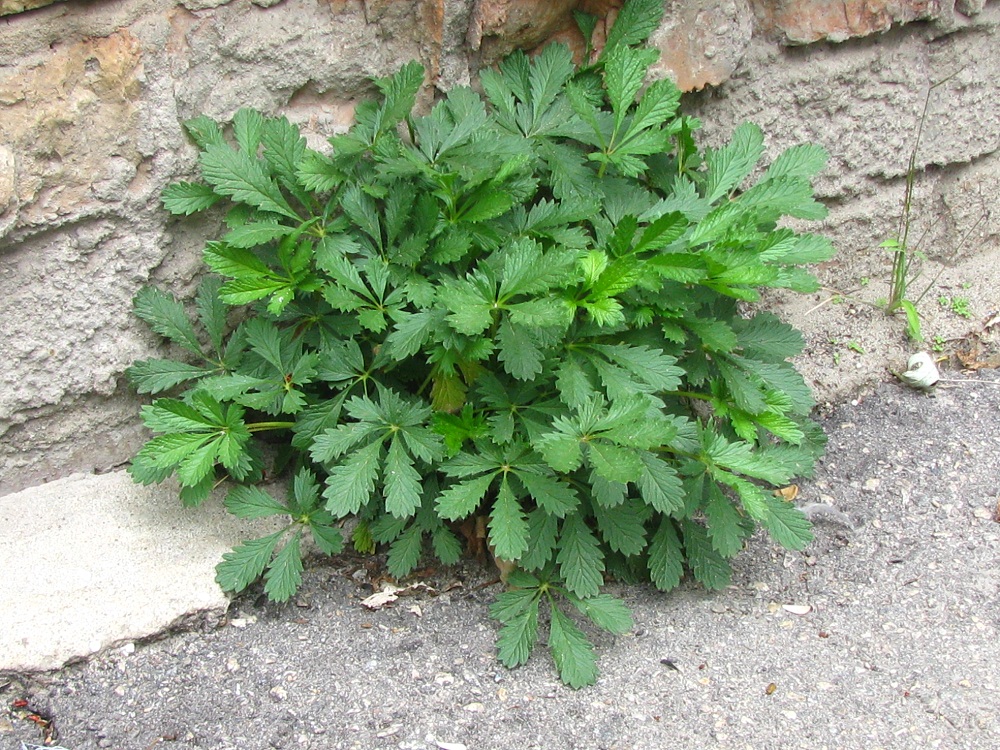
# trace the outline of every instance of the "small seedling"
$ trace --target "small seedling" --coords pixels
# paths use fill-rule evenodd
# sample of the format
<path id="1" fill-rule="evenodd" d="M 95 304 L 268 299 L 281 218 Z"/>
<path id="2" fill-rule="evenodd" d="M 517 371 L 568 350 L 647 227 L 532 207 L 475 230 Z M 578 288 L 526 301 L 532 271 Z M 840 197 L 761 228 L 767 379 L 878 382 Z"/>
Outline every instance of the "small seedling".
<path id="1" fill-rule="evenodd" d="M 960 317 L 970 320 L 973 316 L 970 306 L 970 300 L 966 297 L 950 297 L 946 295 L 940 295 L 937 300 L 940 307 L 947 310 Z"/>

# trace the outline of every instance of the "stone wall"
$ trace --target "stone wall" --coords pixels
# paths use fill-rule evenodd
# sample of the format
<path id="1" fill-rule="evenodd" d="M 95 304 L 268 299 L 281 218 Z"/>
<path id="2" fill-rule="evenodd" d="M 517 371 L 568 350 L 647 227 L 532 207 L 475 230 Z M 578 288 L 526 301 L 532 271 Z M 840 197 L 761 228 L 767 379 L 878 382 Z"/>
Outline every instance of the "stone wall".
<path id="1" fill-rule="evenodd" d="M 533 49 L 553 38 L 580 49 L 570 11 L 579 8 L 612 22 L 617 0 L 220 0 L 0 0 L 0 362 L 0 494 L 82 470 L 104 470 L 125 462 L 143 438 L 123 372 L 134 359 L 150 355 L 156 343 L 131 316 L 131 297 L 150 281 L 190 294 L 211 221 L 171 220 L 158 204 L 164 185 L 193 174 L 196 153 L 183 134 L 181 122 L 200 113 L 226 119 L 243 105 L 283 114 L 304 125 L 315 141 L 350 124 L 354 103 L 372 92 L 371 78 L 391 74 L 404 60 L 419 59 L 429 71 L 424 104 L 439 90 L 475 82 L 475 72 L 515 48 Z M 652 41 L 664 52 L 656 72 L 673 77 L 688 94 L 685 106 L 703 119 L 707 138 L 721 140 L 744 118 L 762 124 L 772 151 L 809 139 L 824 144 L 833 157 L 818 186 L 832 213 L 825 226 L 843 252 L 822 271 L 832 283 L 879 271 L 885 256 L 872 249 L 894 230 L 907 161 L 929 83 L 955 75 L 933 93 L 919 160 L 922 206 L 934 215 L 929 244 L 940 254 L 956 253 L 956 234 L 998 203 L 1000 179 L 1000 1 L 968 0 L 665 0 L 666 17 Z M 996 221 L 985 223 L 961 253 L 998 249 Z"/>

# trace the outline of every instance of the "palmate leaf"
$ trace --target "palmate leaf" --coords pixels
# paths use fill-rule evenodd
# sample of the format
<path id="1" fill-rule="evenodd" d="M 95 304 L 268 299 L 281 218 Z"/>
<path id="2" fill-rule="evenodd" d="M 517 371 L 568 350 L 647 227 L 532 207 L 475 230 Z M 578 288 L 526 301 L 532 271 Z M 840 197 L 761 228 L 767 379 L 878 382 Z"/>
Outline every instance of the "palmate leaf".
<path id="1" fill-rule="evenodd" d="M 567 589 L 581 598 L 597 595 L 603 582 L 604 561 L 599 542 L 579 514 L 569 515 L 563 522 L 557 559 Z"/>
<path id="2" fill-rule="evenodd" d="M 140 466 L 152 469 L 174 469 L 181 484 L 187 488 L 202 484 L 214 471 L 215 464 L 220 462 L 235 476 L 243 476 L 249 469 L 249 460 L 245 452 L 251 434 L 242 421 L 243 411 L 239 406 L 223 405 L 204 392 L 195 392 L 191 405 L 177 400 L 162 398 L 142 409 L 141 415 L 146 426 L 155 431 L 166 433 L 149 440 L 135 457 Z"/>
<path id="3" fill-rule="evenodd" d="M 288 601 L 297 590 L 301 583 L 301 574 L 303 570 L 300 545 L 301 532 L 292 536 L 275 556 L 265 574 L 265 582 L 264 591 L 271 601 L 280 602 Z"/>
<path id="4" fill-rule="evenodd" d="M 222 199 L 210 186 L 201 183 L 179 182 L 167 186 L 162 193 L 162 202 L 166 210 L 175 215 L 189 215 L 209 208 Z"/>
<path id="5" fill-rule="evenodd" d="M 551 608 L 548 643 L 553 658 L 562 680 L 569 686 L 577 689 L 595 683 L 598 675 L 593 646 L 580 629 L 554 603 Z"/>
<path id="6" fill-rule="evenodd" d="M 722 556 L 728 558 L 732 557 L 741 550 L 746 533 L 740 513 L 725 495 L 720 491 L 715 483 L 709 483 L 709 500 L 704 509 L 708 524 L 708 535 L 714 549 Z"/>
<path id="7" fill-rule="evenodd" d="M 234 515 L 241 518 L 259 518 L 276 515 L 289 514 L 289 508 L 275 499 L 268 493 L 256 486 L 236 486 L 231 489 L 227 495 L 224 504 L 227 510 Z"/>
<path id="8" fill-rule="evenodd" d="M 594 597 L 582 598 L 571 595 L 566 597 L 574 606 L 597 626 L 609 632 L 616 634 L 624 634 L 633 628 L 634 622 L 628 607 L 622 601 L 607 594 L 600 594 Z"/>
<path id="9" fill-rule="evenodd" d="M 400 519 L 411 516 L 421 504 L 421 495 L 420 475 L 414 468 L 412 460 L 406 451 L 400 437 L 393 436 L 384 462 L 383 479 L 386 511 Z"/>
<path id="10" fill-rule="evenodd" d="M 215 369 L 211 367 L 195 365 L 169 360 L 152 359 L 137 361 L 125 371 L 126 376 L 139 393 L 156 394 L 170 389 L 182 383 L 201 378 L 214 373 Z"/>
<path id="11" fill-rule="evenodd" d="M 517 471 L 516 475 L 534 501 L 549 515 L 561 518 L 574 511 L 579 506 L 579 498 L 575 489 L 567 483 L 545 475 L 532 473 L 527 471 Z"/>
<path id="12" fill-rule="evenodd" d="M 628 0 L 623 6 L 607 36 L 605 52 L 612 50 L 618 45 L 634 45 L 645 41 L 658 27 L 664 12 L 664 5 L 662 0 Z"/>
<path id="13" fill-rule="evenodd" d="M 594 517 L 601 535 L 611 549 L 627 556 L 639 555 L 646 545 L 645 532 L 645 522 L 648 518 L 650 512 L 640 500 L 627 500 L 616 507 L 609 509 L 604 508 L 600 503 L 593 503 Z"/>
<path id="14" fill-rule="evenodd" d="M 798 177 L 809 178 L 819 173 L 826 166 L 828 155 L 825 149 L 817 144 L 800 144 L 786 150 L 770 165 L 764 176 L 764 180 L 785 177 Z"/>
<path id="15" fill-rule="evenodd" d="M 528 550 L 521 557 L 518 562 L 522 570 L 539 570 L 549 563 L 556 545 L 558 530 L 558 519 L 541 509 L 536 509 L 528 513 Z"/>
<path id="16" fill-rule="evenodd" d="M 250 250 L 239 248 L 222 243 L 208 243 L 203 253 L 203 257 L 209 268 L 220 275 L 233 277 L 219 289 L 219 298 L 230 305 L 244 305 L 270 296 L 275 300 L 279 300 L 278 309 L 270 310 L 277 315 L 293 298 L 297 288 L 295 279 L 281 276 L 273 271 L 256 257 Z"/>
<path id="17" fill-rule="evenodd" d="M 503 560 L 514 561 L 519 559 L 528 548 L 528 525 L 523 511 L 519 502 L 513 493 L 506 478 L 501 483 L 493 507 L 489 524 L 489 540 L 493 548 L 495 556 Z"/>
<path id="18" fill-rule="evenodd" d="M 361 507 L 369 502 L 374 491 L 381 464 L 381 443 L 375 442 L 354 452 L 344 461 L 331 469 L 323 495 L 326 500 L 326 509 L 339 518 L 357 513 Z"/>
<path id="19" fill-rule="evenodd" d="M 763 134 L 760 128 L 752 123 L 744 123 L 736 129 L 729 144 L 717 150 L 707 149 L 705 159 L 707 168 L 706 197 L 709 202 L 714 202 L 736 188 L 750 173 L 763 154 Z"/>
<path id="20" fill-rule="evenodd" d="M 514 590 L 500 594 L 491 609 L 491 615 L 502 622 L 497 639 L 498 660 L 510 669 L 526 663 L 537 640 L 539 607 L 536 590 Z"/>
<path id="21" fill-rule="evenodd" d="M 763 500 L 766 506 L 766 512 L 761 520 L 762 524 L 776 541 L 787 549 L 800 550 L 806 547 L 813 539 L 810 523 L 803 513 L 793 505 L 769 494 L 765 494 Z"/>
<path id="22" fill-rule="evenodd" d="M 692 521 L 684 520 L 682 524 L 682 529 L 687 562 L 696 579 L 706 588 L 712 590 L 720 590 L 729 585 L 732 574 L 732 570 L 727 560 L 714 549 L 704 527 Z"/>
<path id="23" fill-rule="evenodd" d="M 676 587 L 680 582 L 683 576 L 683 564 L 684 554 L 681 543 L 673 524 L 669 519 L 664 518 L 649 544 L 647 555 L 647 565 L 652 583 L 661 591 L 668 591 Z"/>
<path id="24" fill-rule="evenodd" d="M 195 354 L 201 355 L 201 345 L 193 326 L 182 304 L 172 296 L 154 287 L 144 287 L 138 292 L 133 300 L 134 311 L 137 316 L 149 325 L 153 331 Z"/>
<path id="25" fill-rule="evenodd" d="M 223 144 L 211 144 L 202 152 L 201 163 L 203 177 L 213 188 L 215 192 L 266 211 L 300 221 L 300 217 L 293 210 L 275 182 L 267 173 L 259 161 L 245 152 L 235 150 Z"/>
<path id="26" fill-rule="evenodd" d="M 447 520 L 452 521 L 467 517 L 477 508 L 495 478 L 493 474 L 488 474 L 467 481 L 458 483 L 443 491 L 438 498 L 436 507 L 438 515 Z"/>
<path id="27" fill-rule="evenodd" d="M 391 544 L 387 558 L 387 568 L 394 577 L 401 578 L 409 574 L 416 567 L 423 549 L 423 532 L 419 525 L 412 524 Z"/>
<path id="28" fill-rule="evenodd" d="M 273 552 L 286 530 L 282 530 L 261 538 L 245 542 L 229 552 L 223 554 L 223 560 L 216 567 L 216 581 L 224 591 L 240 592 L 260 577 L 272 557 Z"/>

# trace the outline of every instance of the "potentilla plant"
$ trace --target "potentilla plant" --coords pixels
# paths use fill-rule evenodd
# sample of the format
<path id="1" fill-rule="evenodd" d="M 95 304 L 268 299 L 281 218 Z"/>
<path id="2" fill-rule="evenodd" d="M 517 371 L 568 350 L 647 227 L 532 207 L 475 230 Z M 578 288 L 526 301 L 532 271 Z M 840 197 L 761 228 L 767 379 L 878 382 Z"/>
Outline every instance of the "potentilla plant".
<path id="1" fill-rule="evenodd" d="M 267 596 L 285 602 L 301 583 L 303 537 L 324 553 L 337 554 L 348 540 L 364 553 L 385 547 L 389 573 L 404 578 L 427 553 L 450 565 L 463 555 L 463 529 L 483 528 L 485 545 L 510 574 L 491 611 L 499 623 L 498 658 L 511 668 L 528 660 L 541 629 L 563 681 L 576 688 L 594 682 L 598 671 L 584 621 L 619 634 L 633 626 L 626 605 L 601 591 L 607 577 L 673 589 L 687 572 L 710 590 L 728 585 L 732 559 L 759 525 L 787 549 L 802 549 L 811 539 L 808 521 L 771 489 L 810 471 L 824 438 L 810 418 L 811 392 L 788 360 L 803 348 L 800 333 L 770 313 L 740 314 L 765 286 L 811 291 L 818 285 L 802 266 L 831 257 L 829 241 L 780 226 L 781 218 L 820 219 L 826 212 L 814 199 L 809 178 L 823 167 L 826 154 L 816 145 L 795 146 L 761 169 L 762 130 L 745 123 L 721 149 L 700 149 L 694 141 L 700 122 L 678 112 L 679 90 L 667 79 L 644 84 L 658 51 L 641 46 L 660 20 L 660 0 L 627 2 L 597 62 L 576 68 L 566 47 L 552 45 L 532 60 L 518 52 L 481 76 L 485 98 L 467 88 L 455 88 L 424 117 L 412 112 L 425 71 L 414 62 L 377 84 L 382 96 L 359 106 L 350 132 L 330 138 L 331 153 L 316 152 L 287 120 L 239 110 L 229 133 L 205 116 L 185 124 L 200 151 L 201 182 L 173 184 L 163 195 L 167 210 L 184 215 L 225 205 L 227 232 L 204 248 L 209 275 L 197 295 L 193 322 L 180 301 L 152 287 L 136 297 L 137 315 L 183 351 L 183 358 L 139 360 L 127 373 L 141 394 L 167 394 L 142 409 L 142 420 L 156 434 L 135 457 L 130 473 L 144 485 L 176 476 L 184 503 L 198 504 L 221 484 L 229 487 L 224 505 L 239 517 L 288 516 L 288 528 L 238 546 L 218 565 L 218 582 L 238 592 L 263 575 Z M 279 501 L 261 486 L 262 477 L 283 467 L 290 477 L 288 498 Z"/>

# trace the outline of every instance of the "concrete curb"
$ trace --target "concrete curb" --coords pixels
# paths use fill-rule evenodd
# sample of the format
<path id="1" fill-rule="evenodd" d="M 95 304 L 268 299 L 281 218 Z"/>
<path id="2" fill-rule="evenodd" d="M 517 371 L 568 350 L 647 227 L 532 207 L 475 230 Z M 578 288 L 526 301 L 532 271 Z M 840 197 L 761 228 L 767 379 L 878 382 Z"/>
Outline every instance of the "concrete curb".
<path id="1" fill-rule="evenodd" d="M 122 642 L 151 636 L 192 615 L 224 614 L 230 601 L 214 581 L 214 568 L 224 552 L 255 533 L 255 527 L 226 513 L 217 497 L 196 508 L 183 508 L 172 485 L 140 487 L 124 471 L 100 475 L 78 474 L 0 498 L 0 635 L 0 671 L 49 671 Z"/>

